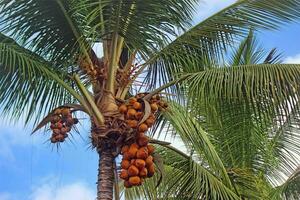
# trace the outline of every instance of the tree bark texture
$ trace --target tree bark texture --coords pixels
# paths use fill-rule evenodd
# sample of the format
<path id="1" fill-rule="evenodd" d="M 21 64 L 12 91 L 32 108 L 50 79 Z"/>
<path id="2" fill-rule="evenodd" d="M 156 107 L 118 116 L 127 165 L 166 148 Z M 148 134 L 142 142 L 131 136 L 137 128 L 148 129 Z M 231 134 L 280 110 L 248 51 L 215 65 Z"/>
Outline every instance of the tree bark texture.
<path id="1" fill-rule="evenodd" d="M 99 153 L 99 164 L 98 173 L 97 192 L 97 200 L 113 200 L 113 194 L 114 176 L 113 164 L 114 162 L 114 157 L 110 148 L 105 148 L 100 152 Z"/>

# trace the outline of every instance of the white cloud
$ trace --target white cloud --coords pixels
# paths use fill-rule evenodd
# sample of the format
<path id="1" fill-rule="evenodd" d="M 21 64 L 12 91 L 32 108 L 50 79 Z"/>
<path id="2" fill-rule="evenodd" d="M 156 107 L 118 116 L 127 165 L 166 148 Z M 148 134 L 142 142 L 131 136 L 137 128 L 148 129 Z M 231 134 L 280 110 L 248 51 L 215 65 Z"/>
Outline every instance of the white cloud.
<path id="1" fill-rule="evenodd" d="M 224 8 L 236 2 L 236 0 L 225 0 L 227 1 L 221 0 L 203 0 L 199 5 L 196 12 L 194 21 L 197 23 L 198 22 L 210 16 Z"/>
<path id="2" fill-rule="evenodd" d="M 287 57 L 284 61 L 284 63 L 289 64 L 299 64 L 300 62 L 300 54 L 298 54 L 296 55 Z"/>
<path id="3" fill-rule="evenodd" d="M 2 158 L 9 162 L 13 162 L 15 160 L 14 155 L 14 150 L 13 150 L 16 146 L 19 147 L 23 147 L 29 145 L 33 145 L 41 143 L 41 137 L 32 136 L 30 135 L 31 131 L 30 129 L 24 129 L 24 128 L 21 124 L 21 123 L 16 124 L 12 124 L 4 123 L 0 117 L 0 158 Z"/>
<path id="4" fill-rule="evenodd" d="M 12 198 L 10 194 L 4 193 L 0 193 L 0 200 L 12 200 Z"/>
<path id="5" fill-rule="evenodd" d="M 92 189 L 91 190 L 88 186 L 81 182 L 78 182 L 63 186 L 58 186 L 54 184 L 48 183 L 43 184 L 38 187 L 35 188 L 29 198 L 29 200 L 81 200 L 91 200 L 95 199 L 96 196 Z"/>

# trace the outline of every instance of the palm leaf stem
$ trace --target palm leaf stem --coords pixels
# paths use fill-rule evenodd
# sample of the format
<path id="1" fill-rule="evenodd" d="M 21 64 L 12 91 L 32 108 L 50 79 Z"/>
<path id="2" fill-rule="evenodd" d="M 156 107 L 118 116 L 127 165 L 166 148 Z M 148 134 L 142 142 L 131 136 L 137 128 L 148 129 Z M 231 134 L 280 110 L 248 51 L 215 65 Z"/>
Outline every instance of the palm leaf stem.
<path id="1" fill-rule="evenodd" d="M 115 29 L 113 35 L 111 49 L 110 54 L 111 54 L 108 71 L 108 77 L 106 87 L 106 89 L 112 93 L 113 94 L 115 94 L 115 82 L 116 74 L 118 67 L 118 54 L 121 54 L 123 46 L 124 40 L 124 38 L 119 35 L 118 32 L 119 27 L 120 23 L 120 19 L 118 18 Z M 122 12 L 121 11 L 121 1 L 120 0 L 118 8 L 118 13 Z"/>
<path id="2" fill-rule="evenodd" d="M 95 114 L 97 121 L 99 124 L 100 125 L 104 125 L 105 120 L 102 114 L 99 110 L 96 104 L 93 100 L 92 97 L 84 86 L 81 82 L 78 76 L 79 75 L 74 75 L 74 79 L 83 96 L 84 96 L 90 105 L 91 108 L 93 113 Z"/>

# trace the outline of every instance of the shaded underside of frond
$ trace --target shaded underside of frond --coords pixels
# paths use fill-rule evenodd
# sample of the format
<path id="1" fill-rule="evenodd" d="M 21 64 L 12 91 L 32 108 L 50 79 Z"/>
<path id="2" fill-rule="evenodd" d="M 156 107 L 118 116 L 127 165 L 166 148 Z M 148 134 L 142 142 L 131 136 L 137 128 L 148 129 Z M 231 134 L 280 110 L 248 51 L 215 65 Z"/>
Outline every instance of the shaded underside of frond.
<path id="1" fill-rule="evenodd" d="M 79 3 L 73 0 L 50 0 L 52 1 L 44 0 L 4 0 L 0 2 L 1 13 L 0 14 L 1 18 L 0 22 L 1 26 L 0 30 L 12 37 L 20 44 L 28 48 L 48 60 L 61 64 L 65 64 L 73 59 L 74 53 L 78 52 L 78 37 L 83 36 L 84 24 L 80 15 L 73 10 L 73 6 Z"/>
<path id="2" fill-rule="evenodd" d="M 156 49 L 165 45 L 167 41 L 170 41 L 170 37 L 173 37 L 177 35 L 178 30 L 186 30 L 190 25 L 197 0 L 180 0 L 176 1 L 162 0 L 146 0 L 142 1 L 132 0 L 127 1 L 119 0 L 115 1 L 107 0 L 101 1 L 90 0 L 86 1 L 83 1 L 78 5 L 76 9 L 82 11 L 86 21 L 90 28 L 90 37 L 93 37 L 98 40 L 109 40 L 114 32 L 124 37 L 125 46 L 130 49 L 138 50 L 143 55 L 148 55 Z"/>

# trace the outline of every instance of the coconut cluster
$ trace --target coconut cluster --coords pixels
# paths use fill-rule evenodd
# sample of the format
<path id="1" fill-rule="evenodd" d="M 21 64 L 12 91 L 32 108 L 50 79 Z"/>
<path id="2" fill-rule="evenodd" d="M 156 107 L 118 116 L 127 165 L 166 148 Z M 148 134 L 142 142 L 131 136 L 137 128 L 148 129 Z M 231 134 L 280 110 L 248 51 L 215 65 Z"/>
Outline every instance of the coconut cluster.
<path id="1" fill-rule="evenodd" d="M 70 108 L 59 108 L 55 110 L 53 115 L 51 119 L 51 123 L 50 128 L 52 131 L 52 135 L 50 139 L 51 142 L 53 143 L 64 142 L 65 140 L 68 136 L 68 134 L 71 130 L 73 125 L 78 123 L 78 119 L 77 118 L 73 118 Z"/>
<path id="2" fill-rule="evenodd" d="M 145 106 L 143 98 L 146 94 L 139 94 L 136 96 L 131 98 L 123 104 L 119 106 L 119 111 L 123 114 L 127 125 L 132 128 L 135 136 L 133 140 L 123 146 L 121 152 L 123 156 L 121 167 L 120 178 L 124 180 L 124 185 L 127 189 L 133 186 L 138 186 L 142 184 L 145 178 L 149 178 L 153 176 L 155 172 L 155 167 L 153 157 L 154 150 L 154 146 L 148 144 L 150 139 L 144 134 L 154 125 L 156 119 L 155 115 L 158 110 L 166 109 L 168 105 L 162 100 L 160 96 L 156 95 L 151 98 L 148 102 L 151 108 L 150 115 L 148 112 L 146 120 L 145 117 Z"/>
<path id="3" fill-rule="evenodd" d="M 120 178 L 124 180 L 124 185 L 127 189 L 133 186 L 138 186 L 142 184 L 145 178 L 149 178 L 153 176 L 155 172 L 155 167 L 153 157 L 154 150 L 154 146 L 148 144 L 143 146 L 138 145 L 137 143 L 134 143 L 129 146 L 130 145 L 123 146 L 122 151 L 123 159 L 121 163 L 121 167 Z M 140 137 L 145 137 L 142 133 Z"/>

